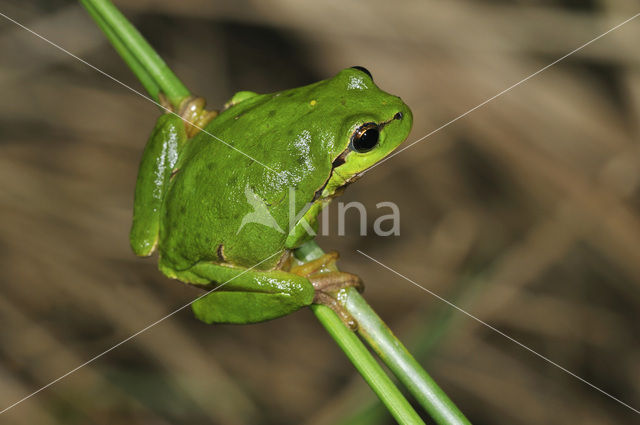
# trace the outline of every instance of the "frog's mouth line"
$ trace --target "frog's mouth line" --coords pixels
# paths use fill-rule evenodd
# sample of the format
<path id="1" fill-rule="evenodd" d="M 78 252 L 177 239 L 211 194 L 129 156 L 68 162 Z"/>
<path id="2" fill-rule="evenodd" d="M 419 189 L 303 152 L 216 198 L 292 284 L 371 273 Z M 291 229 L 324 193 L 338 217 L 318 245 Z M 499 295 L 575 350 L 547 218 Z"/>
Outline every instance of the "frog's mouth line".
<path id="1" fill-rule="evenodd" d="M 338 189 L 348 184 L 347 180 L 341 175 L 336 171 L 336 168 L 345 163 L 345 159 L 346 155 L 350 152 L 350 148 L 346 148 L 332 163 L 332 167 L 330 173 L 328 177 L 321 187 L 315 191 L 313 198 L 311 202 L 314 202 L 320 199 L 322 199 L 334 197 L 334 195 L 322 197 L 324 190 L 333 177 L 335 172 L 345 183 L 341 186 Z"/>
<path id="2" fill-rule="evenodd" d="M 348 186 L 359 179 L 364 173 L 364 171 L 353 175 L 349 178 L 345 178 L 335 169 L 337 168 L 332 168 L 329 178 L 325 182 L 314 194 L 314 196 L 311 202 L 319 200 L 331 199 L 341 195 Z M 322 194 L 333 176 L 334 172 L 344 183 L 335 189 L 333 193 L 323 197 Z"/>
<path id="3" fill-rule="evenodd" d="M 378 125 L 378 129 L 381 130 L 387 125 L 394 121 L 395 120 L 402 120 L 404 116 L 402 112 L 397 112 L 392 118 L 379 124 Z"/>

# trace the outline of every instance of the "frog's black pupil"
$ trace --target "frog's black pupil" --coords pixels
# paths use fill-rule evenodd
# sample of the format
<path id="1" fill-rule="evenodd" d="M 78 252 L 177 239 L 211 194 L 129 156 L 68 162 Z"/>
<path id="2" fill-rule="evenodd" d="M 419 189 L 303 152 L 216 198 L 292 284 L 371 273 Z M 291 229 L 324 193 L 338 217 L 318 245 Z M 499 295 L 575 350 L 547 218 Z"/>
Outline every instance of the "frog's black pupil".
<path id="1" fill-rule="evenodd" d="M 359 70 L 365 73 L 366 74 L 373 80 L 372 74 L 371 74 L 369 70 L 368 71 L 365 67 L 359 66 L 353 66 L 350 68 Z"/>
<path id="2" fill-rule="evenodd" d="M 379 130 L 376 128 L 370 128 L 363 133 L 353 141 L 353 147 L 355 151 L 360 152 L 365 152 L 369 151 L 374 148 L 377 144 L 379 139 Z"/>

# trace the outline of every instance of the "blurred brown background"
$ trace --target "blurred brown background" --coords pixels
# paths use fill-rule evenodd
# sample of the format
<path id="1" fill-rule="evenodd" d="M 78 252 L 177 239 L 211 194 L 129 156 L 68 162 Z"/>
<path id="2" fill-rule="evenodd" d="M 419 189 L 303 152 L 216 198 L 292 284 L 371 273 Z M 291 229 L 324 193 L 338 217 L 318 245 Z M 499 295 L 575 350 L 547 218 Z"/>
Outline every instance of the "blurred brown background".
<path id="1" fill-rule="evenodd" d="M 337 207 L 332 205 L 330 236 L 318 238 L 322 247 L 342 252 L 341 268 L 361 274 L 367 285 L 366 296 L 474 424 L 608 424 L 639 423 L 635 413 L 359 255 L 359 248 L 636 408 L 640 407 L 640 351 L 638 319 L 640 304 L 640 164 L 639 148 L 640 86 L 640 17 L 380 166 L 347 191 L 341 201 L 360 200 L 368 207 L 369 236 L 359 237 L 356 213 L 350 213 L 346 237 L 337 237 Z M 4 19 L 0 19 L 0 285 L 0 409 L 5 407 L 195 298 L 198 291 L 162 277 L 152 260 L 135 259 L 127 244 L 134 182 L 141 150 L 159 112 L 153 105 Z M 211 1 L 116 1 L 192 91 L 218 107 L 237 90 L 275 91 L 327 78 L 351 64 L 367 66 L 382 89 L 401 96 L 414 111 L 412 142 L 638 12 L 638 3 L 620 0 L 472 1 Z M 3 424 L 392 424 L 348 361 L 307 310 L 264 324 L 245 326 L 205 326 L 184 310 L 0 416 Z M 142 88 L 75 1 L 4 0 L 0 10 L 138 90 Z M 376 237 L 371 230 L 381 201 L 394 201 L 401 208 L 401 237 Z"/>

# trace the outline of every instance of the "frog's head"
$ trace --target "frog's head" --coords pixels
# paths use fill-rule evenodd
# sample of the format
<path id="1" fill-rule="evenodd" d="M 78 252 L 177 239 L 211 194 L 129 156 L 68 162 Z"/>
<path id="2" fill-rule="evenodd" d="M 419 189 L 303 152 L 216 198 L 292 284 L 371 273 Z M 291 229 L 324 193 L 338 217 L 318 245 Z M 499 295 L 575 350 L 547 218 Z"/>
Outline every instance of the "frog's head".
<path id="1" fill-rule="evenodd" d="M 315 195 L 320 198 L 331 198 L 339 195 L 346 186 L 359 178 L 366 170 L 385 158 L 407 138 L 412 126 L 412 114 L 410 109 L 399 97 L 391 95 L 379 89 L 374 83 L 370 72 L 362 67 L 356 66 L 342 71 L 327 83 L 335 86 L 334 93 L 340 93 L 340 103 L 348 111 L 338 135 L 337 146 L 333 160 L 331 174 L 321 192 Z"/>

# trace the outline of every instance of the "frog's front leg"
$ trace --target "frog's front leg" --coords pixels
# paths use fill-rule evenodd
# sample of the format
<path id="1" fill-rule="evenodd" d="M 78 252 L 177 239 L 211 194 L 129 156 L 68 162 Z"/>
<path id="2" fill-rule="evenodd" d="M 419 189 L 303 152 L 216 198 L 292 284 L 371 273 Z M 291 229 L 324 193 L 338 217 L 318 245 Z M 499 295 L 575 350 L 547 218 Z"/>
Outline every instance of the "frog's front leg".
<path id="1" fill-rule="evenodd" d="M 167 275 L 185 282 L 203 286 L 207 289 L 220 285 L 219 289 L 215 290 L 194 302 L 192 308 L 197 318 L 206 323 L 227 323 L 242 324 L 259 322 L 281 317 L 313 303 L 315 293 L 313 285 L 304 277 L 281 270 L 264 271 L 235 267 L 208 262 L 200 262 L 187 270 L 177 271 L 161 264 L 161 270 Z"/>

